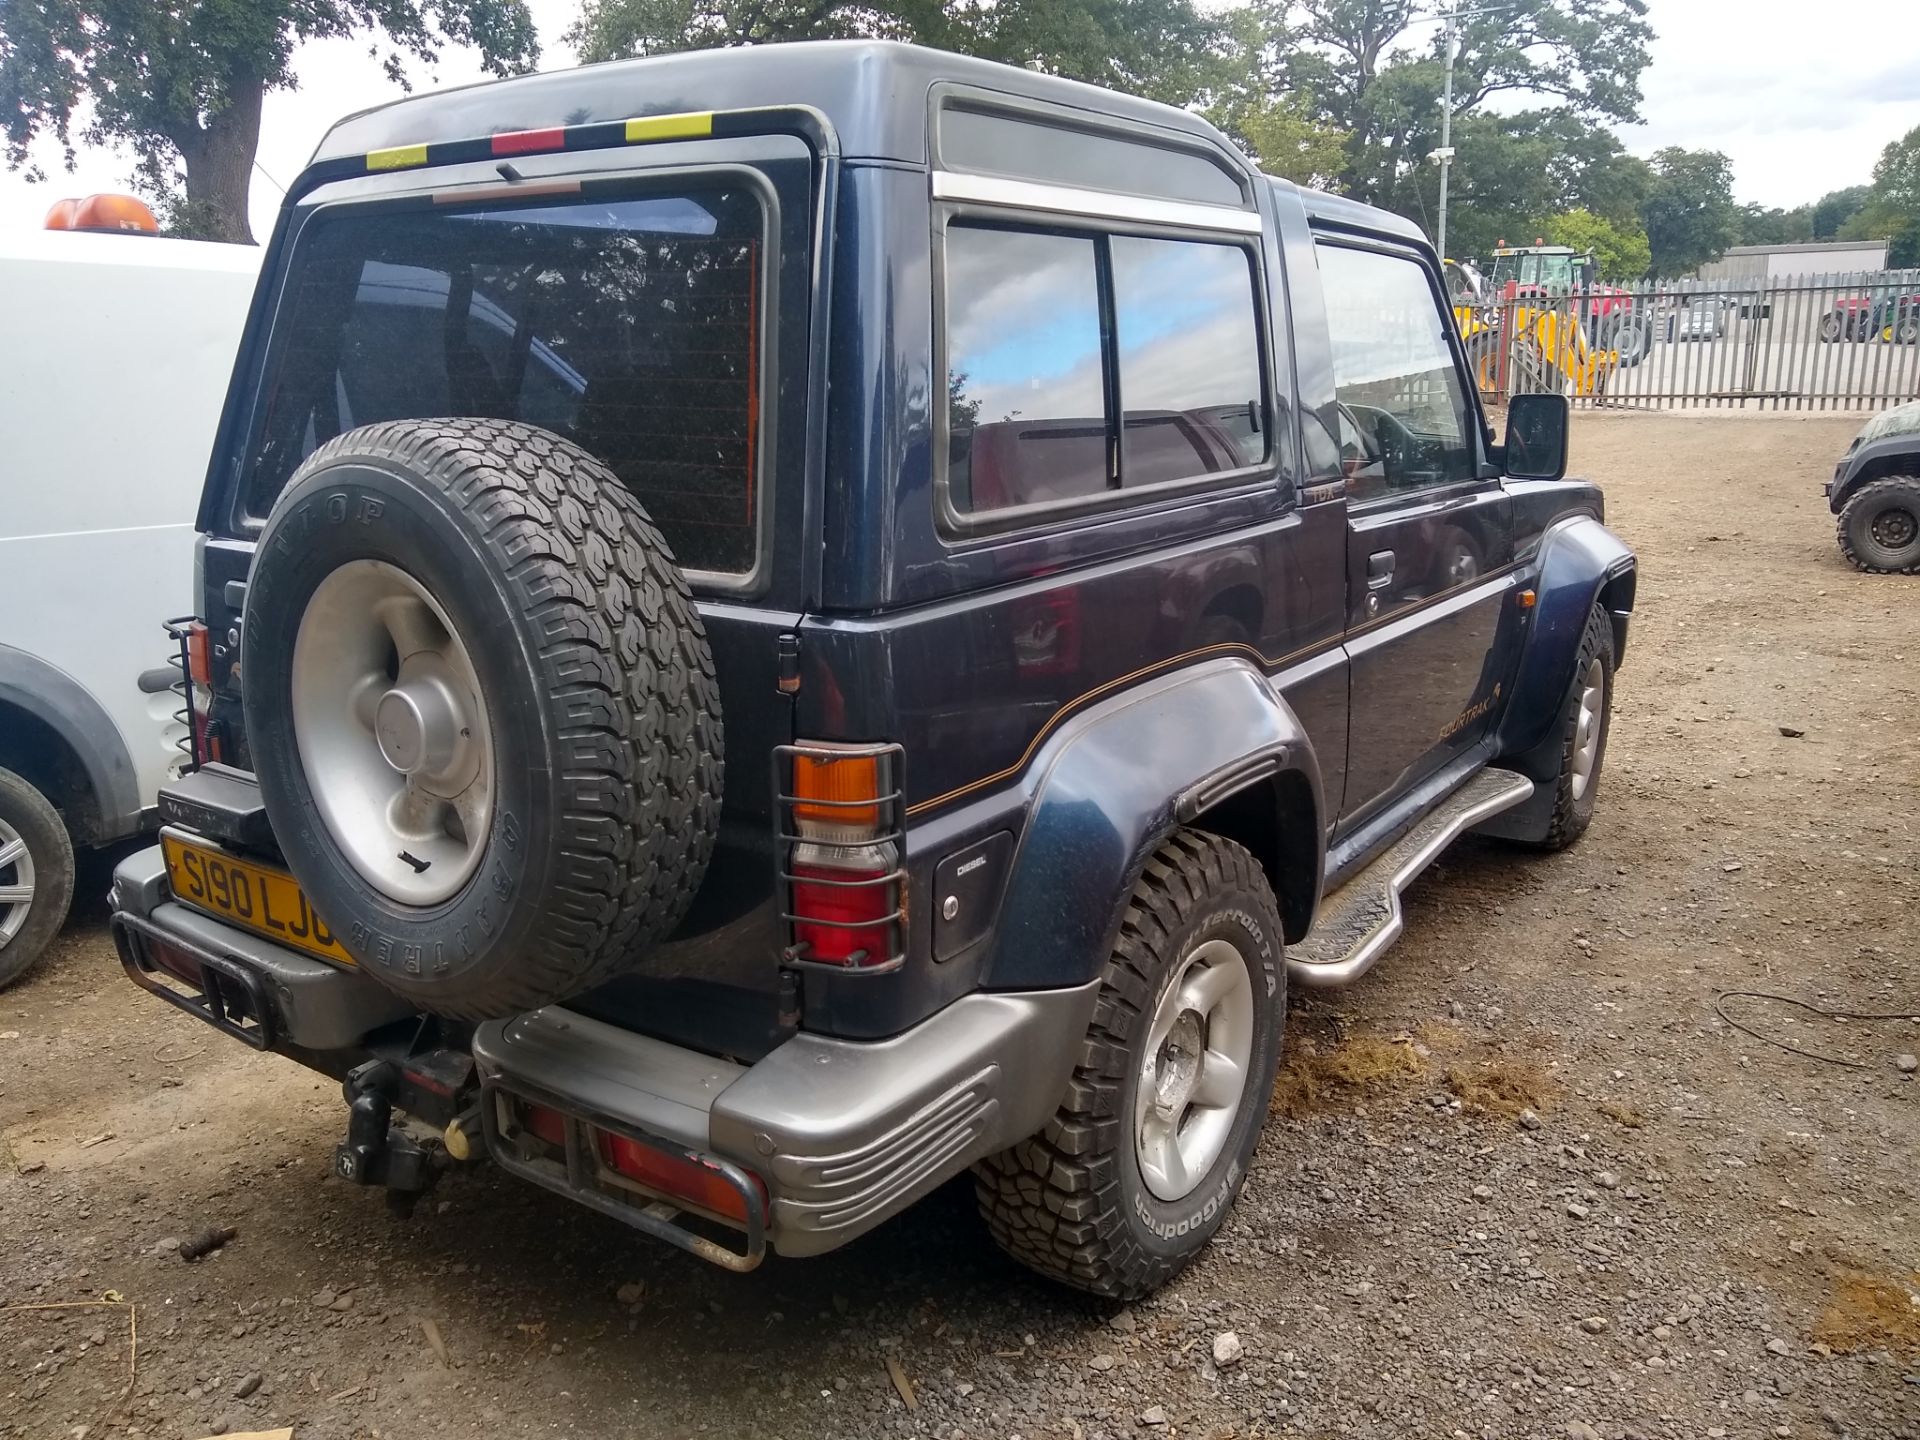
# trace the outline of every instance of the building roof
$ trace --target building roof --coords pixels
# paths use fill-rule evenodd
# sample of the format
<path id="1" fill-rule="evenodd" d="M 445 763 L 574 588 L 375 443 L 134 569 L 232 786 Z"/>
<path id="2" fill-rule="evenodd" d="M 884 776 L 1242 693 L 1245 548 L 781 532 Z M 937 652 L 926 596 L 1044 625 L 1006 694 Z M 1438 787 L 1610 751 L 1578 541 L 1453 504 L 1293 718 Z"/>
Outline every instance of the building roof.
<path id="1" fill-rule="evenodd" d="M 1886 240 L 1864 240 L 1848 241 L 1836 240 L 1832 241 L 1800 242 L 1733 246 L 1723 252 L 1723 257 L 1781 254 L 1810 254 L 1832 252 L 1844 252 L 1868 249 L 1886 249 Z"/>

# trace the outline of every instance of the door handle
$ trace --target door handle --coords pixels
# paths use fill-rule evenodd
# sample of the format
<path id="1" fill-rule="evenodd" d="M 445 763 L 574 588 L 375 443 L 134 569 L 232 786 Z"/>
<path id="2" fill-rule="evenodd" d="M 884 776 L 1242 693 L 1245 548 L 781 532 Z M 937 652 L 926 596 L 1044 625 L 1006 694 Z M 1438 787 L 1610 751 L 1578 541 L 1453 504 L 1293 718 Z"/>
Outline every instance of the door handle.
<path id="1" fill-rule="evenodd" d="M 1367 563 L 1367 586 L 1369 590 L 1381 590 L 1391 586 L 1395 562 L 1395 552 L 1388 550 L 1370 554 Z"/>

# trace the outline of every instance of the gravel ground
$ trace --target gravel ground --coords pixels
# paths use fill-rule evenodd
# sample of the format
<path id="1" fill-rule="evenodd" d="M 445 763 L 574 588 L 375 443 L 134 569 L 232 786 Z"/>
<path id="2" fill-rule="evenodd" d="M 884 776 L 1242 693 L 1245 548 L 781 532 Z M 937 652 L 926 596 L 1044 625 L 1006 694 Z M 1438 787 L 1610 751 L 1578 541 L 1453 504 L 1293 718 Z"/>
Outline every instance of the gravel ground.
<path id="1" fill-rule="evenodd" d="M 1358 987 L 1297 1006 L 1276 1111 L 1234 1218 L 1204 1259 L 1153 1301 L 1118 1311 L 1045 1286 L 992 1252 L 960 1183 L 838 1255 L 730 1276 L 484 1169 L 453 1176 L 407 1221 L 326 1173 L 343 1114 L 333 1088 L 278 1057 L 256 1056 L 140 994 L 117 975 L 98 902 L 79 914 L 52 959 L 0 1001 L 0 1435 L 193 1437 L 290 1424 L 299 1440 L 435 1435 L 1095 1437 L 1920 1437 L 1920 1082 L 1898 1058 L 1920 1048 L 1920 1022 L 1835 1022 L 1767 1000 L 1727 1000 L 1726 1013 L 1777 1041 L 1858 1064 L 1816 1062 L 1730 1027 L 1714 1009 L 1721 990 L 1766 990 L 1845 1010 L 1920 1013 L 1919 581 L 1858 576 L 1842 565 L 1817 485 L 1855 428 L 1851 420 L 1580 416 L 1576 458 L 1609 486 L 1613 522 L 1641 551 L 1643 580 L 1598 820 L 1579 848 L 1548 860 L 1464 841 L 1411 894 L 1408 935 Z M 232 1244 L 189 1266 L 176 1246 L 209 1224 L 238 1227 Z"/>

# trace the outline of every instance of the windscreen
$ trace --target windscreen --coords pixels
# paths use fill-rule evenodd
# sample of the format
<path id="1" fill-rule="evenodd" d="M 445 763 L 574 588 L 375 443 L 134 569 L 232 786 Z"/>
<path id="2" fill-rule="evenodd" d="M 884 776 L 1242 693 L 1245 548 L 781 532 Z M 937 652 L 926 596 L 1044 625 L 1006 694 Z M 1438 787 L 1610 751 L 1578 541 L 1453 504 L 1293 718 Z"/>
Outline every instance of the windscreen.
<path id="1" fill-rule="evenodd" d="M 755 554 L 760 205 L 746 190 L 705 189 L 680 194 L 464 208 L 446 205 L 343 209 L 317 217 L 300 236 L 276 323 L 245 473 L 247 511 L 263 517 L 300 463 L 327 439 L 358 426 L 395 419 L 466 416 L 522 421 L 562 434 L 604 461 L 646 506 L 685 569 L 741 573 L 753 568 Z"/>

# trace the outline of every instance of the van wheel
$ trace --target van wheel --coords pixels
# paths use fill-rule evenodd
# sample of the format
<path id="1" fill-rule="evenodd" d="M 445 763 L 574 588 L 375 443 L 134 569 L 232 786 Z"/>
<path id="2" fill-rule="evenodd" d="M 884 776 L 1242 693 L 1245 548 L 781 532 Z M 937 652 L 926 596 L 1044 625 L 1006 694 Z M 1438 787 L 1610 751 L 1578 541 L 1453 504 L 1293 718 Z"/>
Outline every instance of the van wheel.
<path id="1" fill-rule="evenodd" d="M 73 893 L 75 866 L 70 838 L 59 814 L 37 789 L 17 774 L 0 768 L 0 988 L 20 978 L 36 962 L 65 922 Z"/>
<path id="2" fill-rule="evenodd" d="M 1879 479 L 1862 486 L 1845 504 L 1837 520 L 1838 541 L 1845 557 L 1854 567 L 1869 573 L 1920 574 L 1920 478 L 1897 476 Z"/>
<path id="3" fill-rule="evenodd" d="M 1549 830 L 1538 843 L 1540 850 L 1555 851 L 1570 847 L 1585 832 L 1594 813 L 1609 730 L 1614 669 L 1614 643 L 1610 617 L 1598 603 L 1591 610 L 1563 708 L 1562 755 Z"/>
<path id="4" fill-rule="evenodd" d="M 1182 829 L 1157 850 L 1134 889 L 1106 969 L 1093 1020 L 1059 1111 L 1041 1134 L 976 1165 L 977 1199 L 994 1240 L 1015 1259 L 1066 1285 L 1107 1297 L 1137 1299 L 1163 1286 L 1203 1249 L 1237 1196 L 1260 1135 L 1282 1045 L 1286 999 L 1281 920 L 1260 864 L 1239 844 L 1202 832 Z"/>

